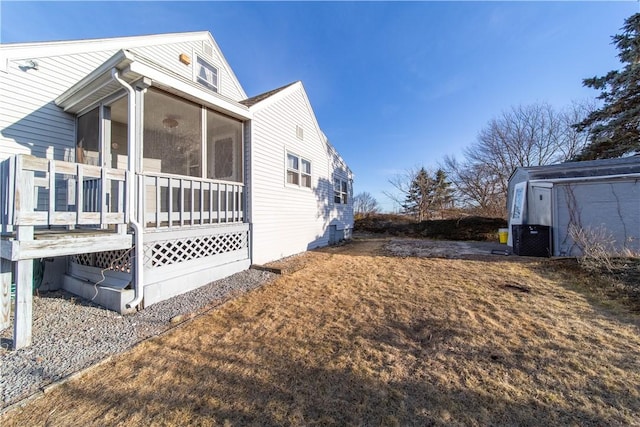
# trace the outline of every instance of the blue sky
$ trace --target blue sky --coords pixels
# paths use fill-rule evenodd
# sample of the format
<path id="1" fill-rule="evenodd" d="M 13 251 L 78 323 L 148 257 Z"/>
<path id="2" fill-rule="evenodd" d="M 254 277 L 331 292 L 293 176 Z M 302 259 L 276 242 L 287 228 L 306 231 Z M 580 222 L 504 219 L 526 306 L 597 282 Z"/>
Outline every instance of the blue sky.
<path id="1" fill-rule="evenodd" d="M 356 174 L 354 192 L 370 191 L 386 210 L 394 206 L 381 192 L 392 190 L 387 179 L 414 166 L 436 167 L 445 155 L 459 156 L 491 118 L 514 105 L 547 102 L 561 109 L 573 101 L 596 97 L 597 91 L 582 87 L 582 80 L 620 67 L 611 38 L 622 26 L 625 18 L 639 11 L 638 1 L 574 2 L 131 2 L 16 2 L 4 0 L 0 2 L 0 38 L 3 43 L 113 37 L 171 32 L 207 30 L 212 33 L 249 97 L 297 80 L 302 80 L 321 127 Z"/>

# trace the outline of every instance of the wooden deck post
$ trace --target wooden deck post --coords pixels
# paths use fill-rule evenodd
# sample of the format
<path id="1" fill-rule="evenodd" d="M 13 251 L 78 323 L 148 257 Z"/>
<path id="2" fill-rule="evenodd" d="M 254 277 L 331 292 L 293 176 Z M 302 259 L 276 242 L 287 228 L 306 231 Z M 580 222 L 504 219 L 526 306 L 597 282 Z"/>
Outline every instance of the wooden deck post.
<path id="1" fill-rule="evenodd" d="M 31 345 L 32 337 L 32 315 L 33 293 L 33 260 L 29 259 L 16 262 L 16 287 L 14 327 L 14 334 L 13 341 L 15 350 Z"/>
<path id="2" fill-rule="evenodd" d="M 11 295 L 11 261 L 0 257 L 0 331 L 10 327 Z"/>
<path id="3" fill-rule="evenodd" d="M 31 345 L 32 337 L 32 316 L 33 294 L 33 259 L 17 260 L 15 273 L 16 289 L 14 320 L 14 331 L 13 342 L 15 350 Z M 34 234 L 34 226 L 19 225 L 23 213 L 32 213 L 34 206 L 34 173 L 25 171 L 18 177 L 19 182 L 16 188 L 16 199 L 15 204 L 17 220 L 16 235 L 16 239 L 20 241 L 33 240 Z"/>

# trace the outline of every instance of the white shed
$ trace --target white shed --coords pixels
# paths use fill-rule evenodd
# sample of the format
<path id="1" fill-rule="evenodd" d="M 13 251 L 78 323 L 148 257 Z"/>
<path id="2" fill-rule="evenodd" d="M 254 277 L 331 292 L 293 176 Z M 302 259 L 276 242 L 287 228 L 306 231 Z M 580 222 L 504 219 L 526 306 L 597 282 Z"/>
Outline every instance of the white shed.
<path id="1" fill-rule="evenodd" d="M 563 163 L 554 165 L 516 168 L 509 180 L 508 195 L 509 227 L 509 245 L 513 245 L 513 226 L 523 224 L 549 226 L 551 231 L 551 256 L 578 256 L 582 251 L 571 236 L 570 230 L 574 228 L 600 234 L 614 242 L 614 250 L 619 251 L 625 249 L 640 252 L 640 155 L 625 158 Z"/>

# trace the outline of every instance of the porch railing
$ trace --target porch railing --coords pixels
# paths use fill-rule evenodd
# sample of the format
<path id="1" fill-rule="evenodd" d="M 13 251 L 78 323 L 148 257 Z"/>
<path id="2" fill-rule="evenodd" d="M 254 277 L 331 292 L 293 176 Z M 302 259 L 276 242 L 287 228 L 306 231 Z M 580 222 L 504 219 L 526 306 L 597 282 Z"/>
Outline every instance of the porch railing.
<path id="1" fill-rule="evenodd" d="M 187 177 L 156 173 L 144 173 L 144 205 L 145 219 L 144 224 L 147 229 L 169 229 L 183 227 L 227 223 L 242 223 L 244 219 L 244 184 L 191 177 Z"/>
<path id="2" fill-rule="evenodd" d="M 129 220 L 126 205 L 129 174 L 124 170 L 40 158 L 28 155 L 18 155 L 0 162 L 0 232 L 11 233 L 16 226 L 96 226 L 103 227 L 113 224 L 126 224 Z M 244 184 L 231 182 L 156 173 L 146 173 L 137 177 L 142 182 L 144 218 L 145 228 L 162 230 L 216 224 L 243 223 L 245 218 Z"/>
<path id="3" fill-rule="evenodd" d="M 29 155 L 18 155 L 0 162 L 0 222 L 4 233 L 13 231 L 14 226 L 74 226 L 83 225 L 102 226 L 112 224 L 124 224 L 128 222 L 126 204 L 127 172 L 122 170 L 34 157 Z"/>

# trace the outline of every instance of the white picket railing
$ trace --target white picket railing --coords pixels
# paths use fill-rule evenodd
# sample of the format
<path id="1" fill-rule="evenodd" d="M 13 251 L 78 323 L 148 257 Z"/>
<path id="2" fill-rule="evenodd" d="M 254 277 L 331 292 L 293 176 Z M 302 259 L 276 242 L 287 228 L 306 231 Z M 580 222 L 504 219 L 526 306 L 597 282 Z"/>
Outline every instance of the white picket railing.
<path id="1" fill-rule="evenodd" d="M 109 168 L 40 158 L 28 155 L 17 155 L 0 163 L 0 221 L 3 233 L 12 232 L 16 226 L 96 226 L 103 227 L 113 224 L 127 224 L 129 219 L 126 198 L 128 174 L 126 170 Z M 239 183 L 157 173 L 146 173 L 138 177 L 142 182 L 142 205 L 144 212 L 144 225 L 147 230 L 166 230 L 216 224 L 235 224 L 244 222 L 244 185 Z"/>
<path id="2" fill-rule="evenodd" d="M 145 195 L 143 199 L 145 216 L 144 222 L 146 229 L 169 229 L 202 225 L 240 223 L 244 222 L 244 185 L 239 183 L 156 173 L 144 173 L 144 187 Z"/>

